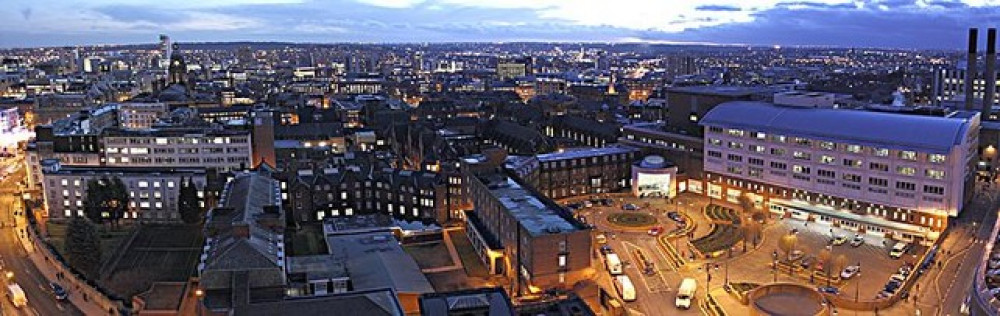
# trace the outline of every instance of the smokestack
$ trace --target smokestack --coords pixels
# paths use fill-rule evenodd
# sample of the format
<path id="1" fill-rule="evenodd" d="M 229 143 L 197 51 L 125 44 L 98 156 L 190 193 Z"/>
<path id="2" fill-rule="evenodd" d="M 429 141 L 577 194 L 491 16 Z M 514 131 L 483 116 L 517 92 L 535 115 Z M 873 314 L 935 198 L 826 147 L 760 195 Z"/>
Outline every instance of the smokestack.
<path id="1" fill-rule="evenodd" d="M 969 31 L 968 48 L 967 65 L 965 83 L 965 110 L 973 110 L 974 92 L 973 94 L 974 81 L 977 76 L 977 71 L 976 67 L 977 59 L 977 52 L 978 28 L 970 28 Z"/>
<path id="2" fill-rule="evenodd" d="M 989 28 L 987 33 L 986 62 L 986 67 L 984 75 L 985 79 L 985 91 L 981 113 L 981 119 L 986 120 L 989 118 L 994 102 L 996 83 L 996 36 L 997 30 L 994 28 Z"/>

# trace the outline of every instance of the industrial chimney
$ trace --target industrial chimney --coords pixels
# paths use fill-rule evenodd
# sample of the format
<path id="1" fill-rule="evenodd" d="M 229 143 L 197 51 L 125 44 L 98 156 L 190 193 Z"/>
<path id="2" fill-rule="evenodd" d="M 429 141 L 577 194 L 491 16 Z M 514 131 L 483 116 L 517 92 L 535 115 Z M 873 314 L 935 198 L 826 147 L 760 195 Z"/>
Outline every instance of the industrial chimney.
<path id="1" fill-rule="evenodd" d="M 978 28 L 969 28 L 968 48 L 967 65 L 965 83 L 965 110 L 973 110 L 974 99 L 974 95 L 973 91 L 974 87 L 974 82 L 977 76 L 977 52 Z"/>
<path id="2" fill-rule="evenodd" d="M 982 120 L 986 120 L 989 118 L 994 102 L 996 83 L 996 36 L 997 30 L 994 28 L 989 28 L 987 35 L 986 59 L 985 64 L 986 69 L 984 73 L 985 89 L 982 108 L 981 117 Z"/>

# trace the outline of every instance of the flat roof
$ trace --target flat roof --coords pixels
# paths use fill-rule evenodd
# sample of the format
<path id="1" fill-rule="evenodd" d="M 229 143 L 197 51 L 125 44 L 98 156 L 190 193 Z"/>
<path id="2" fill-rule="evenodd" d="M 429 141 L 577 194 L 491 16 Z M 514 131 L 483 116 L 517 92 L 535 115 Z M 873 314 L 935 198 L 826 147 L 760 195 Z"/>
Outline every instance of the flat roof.
<path id="1" fill-rule="evenodd" d="M 532 235 L 539 235 L 549 233 L 559 233 L 575 231 L 579 229 L 566 219 L 558 214 L 556 210 L 545 203 L 535 194 L 522 186 L 511 178 L 505 177 L 504 180 L 488 183 L 489 191 L 524 228 Z"/>
<path id="2" fill-rule="evenodd" d="M 398 241 L 389 230 L 378 231 L 335 233 L 326 236 L 329 253 L 335 257 L 346 258 L 347 270 L 355 290 L 364 290 L 391 287 L 397 292 L 404 293 L 434 293 L 434 289 L 412 257 L 403 250 Z"/>
<path id="3" fill-rule="evenodd" d="M 537 155 L 538 160 L 543 162 L 572 159 L 581 158 L 585 158 L 634 152 L 639 151 L 635 148 L 620 146 L 614 146 L 612 147 L 588 148 L 575 148 L 567 149 L 561 152 L 548 153 Z"/>
<path id="4" fill-rule="evenodd" d="M 666 88 L 666 92 L 674 92 L 704 95 L 711 95 L 735 97 L 752 95 L 758 93 L 771 91 L 771 89 L 766 87 L 753 87 L 731 86 L 726 86 L 708 85 L 706 86 L 693 86 L 671 87 Z"/>
<path id="5" fill-rule="evenodd" d="M 765 102 L 749 101 L 735 101 L 721 104 L 709 111 L 701 121 L 700 125 L 744 129 L 793 136 L 903 150 L 914 150 L 947 155 L 953 147 L 962 143 L 975 115 L 958 115 L 951 117 L 901 114 L 845 109 L 784 107 Z"/>

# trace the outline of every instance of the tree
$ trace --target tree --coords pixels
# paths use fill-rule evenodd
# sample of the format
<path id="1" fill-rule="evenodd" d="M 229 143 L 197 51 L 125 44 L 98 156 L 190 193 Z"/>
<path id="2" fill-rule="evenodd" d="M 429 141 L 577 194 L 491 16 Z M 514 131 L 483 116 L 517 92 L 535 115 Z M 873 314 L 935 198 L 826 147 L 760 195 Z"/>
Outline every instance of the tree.
<path id="1" fill-rule="evenodd" d="M 779 247 L 785 254 L 786 258 L 794 251 L 797 244 L 797 236 L 794 234 L 787 234 L 783 235 L 779 241 Z"/>
<path id="2" fill-rule="evenodd" d="M 833 263 L 827 273 L 828 285 L 829 287 L 830 279 L 830 273 L 838 273 L 844 269 L 845 269 L 848 263 L 848 258 L 844 254 L 840 254 L 833 259 Z"/>
<path id="3" fill-rule="evenodd" d="M 88 276 L 95 277 L 101 264 L 101 255 L 100 240 L 95 225 L 87 219 L 83 217 L 73 217 L 68 226 L 66 236 L 66 240 L 64 246 L 68 264 Z"/>
<path id="4" fill-rule="evenodd" d="M 110 178 L 106 177 L 88 180 L 86 194 L 84 198 L 84 210 L 86 217 L 95 223 L 102 223 L 111 222 L 115 225 L 122 218 L 128 207 L 129 198 L 127 190 L 124 183 L 117 177 Z"/>
<path id="5" fill-rule="evenodd" d="M 178 201 L 178 211 L 182 219 L 185 223 L 192 224 L 199 223 L 202 219 L 202 209 L 198 195 L 198 189 L 190 177 L 185 181 L 182 177 L 179 190 Z"/>

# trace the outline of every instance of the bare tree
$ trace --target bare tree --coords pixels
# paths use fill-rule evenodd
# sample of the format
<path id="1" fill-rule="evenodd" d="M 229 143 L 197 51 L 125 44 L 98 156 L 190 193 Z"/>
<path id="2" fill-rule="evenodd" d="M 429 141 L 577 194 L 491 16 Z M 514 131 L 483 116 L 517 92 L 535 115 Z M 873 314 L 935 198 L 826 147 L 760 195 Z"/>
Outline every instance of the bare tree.
<path id="1" fill-rule="evenodd" d="M 797 244 L 797 236 L 794 234 L 787 234 L 782 236 L 779 242 L 779 247 L 785 254 L 786 258 L 794 251 Z"/>

